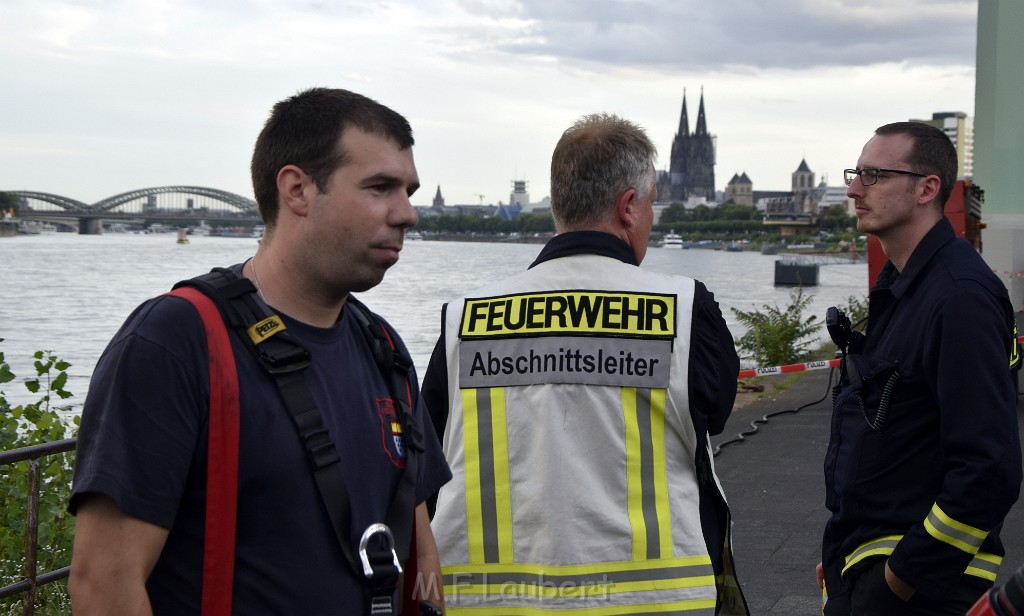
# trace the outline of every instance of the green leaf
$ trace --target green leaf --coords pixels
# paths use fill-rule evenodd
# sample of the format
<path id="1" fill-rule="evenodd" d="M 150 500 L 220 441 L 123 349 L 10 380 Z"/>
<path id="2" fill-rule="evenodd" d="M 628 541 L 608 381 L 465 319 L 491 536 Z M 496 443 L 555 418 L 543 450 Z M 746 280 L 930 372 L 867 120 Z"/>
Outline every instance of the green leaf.
<path id="1" fill-rule="evenodd" d="M 40 382 L 37 380 L 29 380 L 25 382 L 25 387 L 32 393 L 38 393 L 40 389 Z"/>
<path id="2" fill-rule="evenodd" d="M 52 390 L 62 390 L 67 381 L 68 377 L 67 372 L 61 372 L 52 382 L 50 386 Z"/>

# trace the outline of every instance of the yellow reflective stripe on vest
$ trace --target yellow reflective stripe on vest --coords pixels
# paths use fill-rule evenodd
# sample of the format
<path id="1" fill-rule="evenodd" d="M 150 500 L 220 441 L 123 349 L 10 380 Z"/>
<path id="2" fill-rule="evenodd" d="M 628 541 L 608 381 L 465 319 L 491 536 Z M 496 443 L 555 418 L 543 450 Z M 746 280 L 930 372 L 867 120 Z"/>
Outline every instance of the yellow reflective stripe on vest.
<path id="1" fill-rule="evenodd" d="M 633 537 L 632 558 L 638 561 L 651 560 L 672 556 L 672 541 L 665 458 L 665 389 L 639 389 L 622 387 L 621 397 L 625 426 L 628 513 Z"/>
<path id="2" fill-rule="evenodd" d="M 461 390 L 464 422 L 465 474 L 469 557 L 472 564 L 508 562 L 513 560 L 512 539 L 512 522 L 504 388 Z"/>
<path id="3" fill-rule="evenodd" d="M 693 556 L 640 562 L 634 561 L 561 566 L 514 563 L 486 565 L 454 565 L 441 567 L 445 597 L 493 596 L 505 599 L 520 597 L 559 598 L 600 597 L 628 593 L 703 587 L 714 589 L 714 573 L 709 556 Z M 636 606 L 619 606 L 618 609 L 633 610 Z M 714 608 L 714 599 L 707 606 Z M 501 610 L 505 614 L 504 604 Z"/>
<path id="4" fill-rule="evenodd" d="M 934 538 L 970 554 L 976 554 L 989 533 L 955 520 L 944 513 L 936 502 L 924 522 L 925 529 Z"/>
<path id="5" fill-rule="evenodd" d="M 863 543 L 854 550 L 845 560 L 845 564 L 842 570 L 842 574 L 858 563 L 869 557 L 891 555 L 903 535 L 891 535 Z M 977 552 L 963 573 L 994 582 L 1003 559 L 1003 557 L 983 552 Z"/>
<path id="6" fill-rule="evenodd" d="M 553 613 L 586 616 L 640 616 L 660 614 L 675 614 L 683 612 L 690 616 L 713 616 L 715 612 L 715 600 L 691 600 L 666 603 L 626 605 L 595 608 L 591 607 L 550 610 L 538 607 L 509 607 L 503 606 L 498 609 L 492 606 L 472 608 L 445 607 L 445 614 L 452 616 L 492 616 L 497 613 L 507 616 L 545 616 Z"/>

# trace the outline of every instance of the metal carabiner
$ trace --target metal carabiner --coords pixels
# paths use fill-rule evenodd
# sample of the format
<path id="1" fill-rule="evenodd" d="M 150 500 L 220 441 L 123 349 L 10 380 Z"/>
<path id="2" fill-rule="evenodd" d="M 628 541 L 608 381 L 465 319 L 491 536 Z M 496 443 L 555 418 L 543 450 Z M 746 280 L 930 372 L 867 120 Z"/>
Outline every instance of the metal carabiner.
<path id="1" fill-rule="evenodd" d="M 371 525 L 363 532 L 359 545 L 359 556 L 363 569 L 363 573 L 368 580 L 374 578 L 374 571 L 369 559 L 367 551 L 367 546 L 372 537 L 378 534 L 383 534 L 386 540 L 386 549 L 390 550 L 392 561 L 399 575 L 403 570 L 400 564 L 395 548 L 394 538 L 390 529 L 386 524 L 380 523 L 376 523 Z"/>

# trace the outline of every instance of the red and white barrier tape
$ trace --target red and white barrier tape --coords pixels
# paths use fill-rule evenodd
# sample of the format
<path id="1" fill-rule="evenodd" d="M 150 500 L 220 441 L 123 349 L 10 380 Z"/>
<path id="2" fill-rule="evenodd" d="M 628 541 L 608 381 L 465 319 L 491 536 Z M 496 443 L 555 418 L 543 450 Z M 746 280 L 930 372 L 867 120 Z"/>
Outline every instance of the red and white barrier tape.
<path id="1" fill-rule="evenodd" d="M 839 367 L 840 363 L 839 359 L 827 360 L 792 364 L 781 366 L 757 368 L 753 369 L 741 370 L 738 376 L 739 379 L 790 373 L 805 371 Z"/>
<path id="2" fill-rule="evenodd" d="M 1024 277 L 1024 272 L 1014 272 L 1002 271 L 993 269 L 992 271 L 998 275 L 1006 276 L 1010 278 L 1019 277 Z"/>
<path id="3" fill-rule="evenodd" d="M 769 367 L 741 370 L 738 375 L 738 379 L 752 378 L 754 377 L 775 375 L 830 368 L 837 368 L 840 364 L 840 359 L 827 360 L 799 363 L 780 366 Z M 1017 338 L 1018 343 L 1024 344 L 1024 335 Z"/>

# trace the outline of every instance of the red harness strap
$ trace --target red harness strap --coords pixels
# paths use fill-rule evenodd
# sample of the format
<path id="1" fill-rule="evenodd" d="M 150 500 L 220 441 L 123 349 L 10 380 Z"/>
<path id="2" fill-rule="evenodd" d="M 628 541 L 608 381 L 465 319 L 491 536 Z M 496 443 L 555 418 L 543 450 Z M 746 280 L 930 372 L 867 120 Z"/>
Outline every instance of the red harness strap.
<path id="1" fill-rule="evenodd" d="M 205 616 L 231 616 L 232 609 L 236 530 L 240 410 L 238 381 L 233 352 L 228 332 L 218 309 L 212 300 L 196 288 L 182 287 L 167 293 L 191 302 L 203 319 L 209 355 L 209 385 L 210 389 L 205 530 L 201 613 Z"/>

